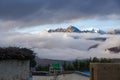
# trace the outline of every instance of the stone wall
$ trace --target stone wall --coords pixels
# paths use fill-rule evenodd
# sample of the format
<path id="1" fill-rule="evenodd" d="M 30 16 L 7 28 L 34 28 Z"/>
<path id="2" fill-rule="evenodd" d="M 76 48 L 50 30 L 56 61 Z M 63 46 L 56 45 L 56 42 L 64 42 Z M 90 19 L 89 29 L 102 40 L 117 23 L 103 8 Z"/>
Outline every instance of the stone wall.
<path id="1" fill-rule="evenodd" d="M 0 62 L 0 80 L 28 80 L 29 78 L 29 74 L 30 70 L 29 67 L 29 61 L 27 60 L 22 60 L 24 61 L 18 60 L 3 60 L 1 61 Z"/>
<path id="2" fill-rule="evenodd" d="M 90 71 L 91 73 L 90 80 L 120 80 L 120 64 L 118 63 L 91 63 L 90 66 Z"/>

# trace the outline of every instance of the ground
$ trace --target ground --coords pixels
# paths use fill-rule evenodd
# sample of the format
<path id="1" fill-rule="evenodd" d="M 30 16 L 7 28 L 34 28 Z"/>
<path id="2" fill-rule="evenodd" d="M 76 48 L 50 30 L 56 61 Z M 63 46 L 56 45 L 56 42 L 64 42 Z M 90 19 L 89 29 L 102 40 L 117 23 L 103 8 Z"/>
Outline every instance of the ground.
<path id="1" fill-rule="evenodd" d="M 84 76 L 77 74 L 63 74 L 65 75 L 60 75 L 56 77 L 56 79 L 55 78 L 54 76 L 33 76 L 33 80 L 85 80 L 89 80 L 89 77 Z"/>

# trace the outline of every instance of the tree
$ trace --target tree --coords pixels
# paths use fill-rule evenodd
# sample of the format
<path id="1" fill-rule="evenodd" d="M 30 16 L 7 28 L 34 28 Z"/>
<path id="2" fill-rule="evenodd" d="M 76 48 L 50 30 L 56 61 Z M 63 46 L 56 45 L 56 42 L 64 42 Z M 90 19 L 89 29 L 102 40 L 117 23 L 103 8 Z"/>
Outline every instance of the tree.
<path id="1" fill-rule="evenodd" d="M 34 67 L 36 64 L 35 57 L 35 53 L 31 50 L 26 48 L 12 47 L 0 47 L 0 60 L 8 60 L 6 59 L 11 60 L 30 60 L 30 67 Z"/>
<path id="2" fill-rule="evenodd" d="M 35 68 L 37 72 L 38 71 L 49 71 L 49 69 L 50 65 L 43 66 L 39 65 Z"/>
<path id="3" fill-rule="evenodd" d="M 92 60 L 92 62 L 100 62 L 100 60 L 96 57 L 95 56 Z"/>
<path id="4" fill-rule="evenodd" d="M 75 70 L 78 70 L 79 68 L 79 60 L 76 59 L 72 64 L 73 64 Z"/>
<path id="5" fill-rule="evenodd" d="M 67 70 L 67 64 L 65 60 L 63 64 L 63 69 L 66 70 Z"/>
<path id="6" fill-rule="evenodd" d="M 30 63 L 30 67 L 35 67 L 36 63 L 37 64 L 35 60 L 35 56 L 36 54 L 30 49 L 25 48 L 21 48 L 22 52 L 23 50 L 25 54 L 26 53 L 28 55 L 29 55 Z M 30 54 L 28 54 L 28 53 L 29 53 Z"/>
<path id="7" fill-rule="evenodd" d="M 67 71 L 73 71 L 74 69 L 71 63 L 68 63 L 67 66 Z"/>

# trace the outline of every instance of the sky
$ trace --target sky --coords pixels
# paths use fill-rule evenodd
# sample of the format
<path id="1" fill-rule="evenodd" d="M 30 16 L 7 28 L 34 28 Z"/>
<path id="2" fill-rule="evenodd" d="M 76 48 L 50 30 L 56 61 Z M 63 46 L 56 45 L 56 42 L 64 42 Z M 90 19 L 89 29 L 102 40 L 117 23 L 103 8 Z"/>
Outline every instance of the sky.
<path id="1" fill-rule="evenodd" d="M 41 30 L 39 31 L 46 29 L 46 28 L 63 27 L 67 27 L 68 25 L 72 25 L 78 27 L 78 28 L 91 27 L 96 27 L 104 29 L 112 29 L 119 28 L 120 22 L 120 1 L 118 0 L 0 0 L 0 31 L 2 32 L 7 31 L 30 32 L 31 30 L 32 29 L 36 31 Z"/>
<path id="2" fill-rule="evenodd" d="M 16 46 L 21 47 L 26 47 L 32 49 L 36 52 L 38 56 L 42 58 L 57 59 L 62 59 L 64 60 L 77 59 L 75 58 L 80 57 L 84 58 L 97 56 L 98 57 L 110 57 L 116 58 L 120 57 L 120 53 L 116 54 L 110 54 L 109 52 L 105 52 L 105 49 L 112 47 L 119 46 L 120 36 L 118 35 L 110 35 L 90 34 L 82 34 L 70 33 L 72 34 L 66 33 L 56 33 L 50 34 L 45 31 L 51 28 L 56 28 L 60 27 L 65 28 L 71 25 L 75 26 L 80 29 L 83 29 L 88 27 L 92 27 L 99 28 L 106 31 L 109 30 L 120 29 L 120 0 L 0 0 L 0 47 Z M 99 42 L 91 40 L 87 40 L 87 38 L 89 38 L 102 37 L 108 37 L 107 41 L 103 42 Z M 91 51 L 86 50 L 91 46 L 96 44 L 100 44 L 98 48 L 90 50 Z M 79 37 L 79 39 L 74 39 L 74 37 Z"/>

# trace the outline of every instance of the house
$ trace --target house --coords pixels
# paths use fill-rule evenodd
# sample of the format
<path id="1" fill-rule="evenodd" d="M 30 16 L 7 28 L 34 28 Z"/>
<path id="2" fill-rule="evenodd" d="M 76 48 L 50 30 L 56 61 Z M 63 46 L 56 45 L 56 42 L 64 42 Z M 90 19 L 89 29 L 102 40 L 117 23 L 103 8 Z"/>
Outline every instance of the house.
<path id="1" fill-rule="evenodd" d="M 0 80 L 29 80 L 30 74 L 30 59 L 32 58 L 33 54 L 31 53 L 34 53 L 30 50 L 25 48 L 9 47 L 7 48 L 0 48 Z"/>
<path id="2" fill-rule="evenodd" d="M 120 63 L 91 63 L 90 66 L 90 71 L 91 73 L 90 80 L 120 80 Z"/>

